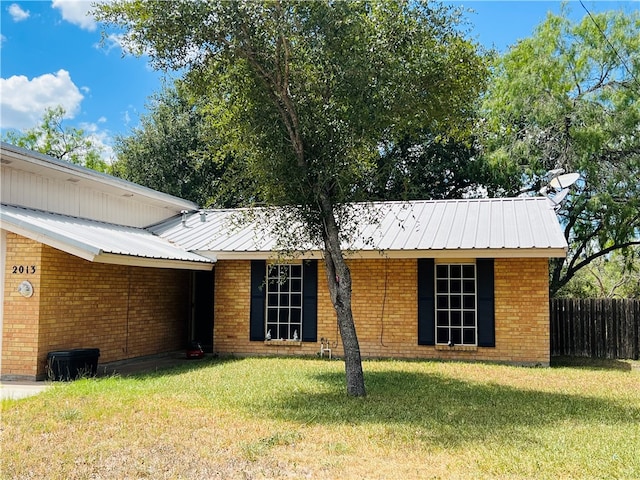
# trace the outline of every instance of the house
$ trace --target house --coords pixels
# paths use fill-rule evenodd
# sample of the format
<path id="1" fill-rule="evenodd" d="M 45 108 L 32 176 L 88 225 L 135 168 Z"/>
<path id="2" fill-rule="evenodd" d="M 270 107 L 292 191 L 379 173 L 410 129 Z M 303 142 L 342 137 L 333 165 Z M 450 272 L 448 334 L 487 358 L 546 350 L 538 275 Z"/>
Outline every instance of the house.
<path id="1" fill-rule="evenodd" d="M 276 238 L 259 221 L 242 219 L 243 210 L 200 210 L 197 205 L 119 179 L 2 143 L 2 306 L 2 378 L 44 378 L 48 351 L 84 347 L 100 348 L 101 363 L 181 349 L 191 340 L 199 340 L 210 351 L 223 355 L 318 355 L 321 343 L 339 357 L 342 349 L 334 311 L 329 298 L 320 250 L 312 245 L 292 260 L 278 259 Z M 530 197 L 476 200 L 389 202 L 358 207 L 374 213 L 376 221 L 363 224 L 351 243 L 344 246 L 353 278 L 353 310 L 362 356 L 373 357 L 480 360 L 543 365 L 549 364 L 548 258 L 565 256 L 567 245 L 549 200 Z"/>

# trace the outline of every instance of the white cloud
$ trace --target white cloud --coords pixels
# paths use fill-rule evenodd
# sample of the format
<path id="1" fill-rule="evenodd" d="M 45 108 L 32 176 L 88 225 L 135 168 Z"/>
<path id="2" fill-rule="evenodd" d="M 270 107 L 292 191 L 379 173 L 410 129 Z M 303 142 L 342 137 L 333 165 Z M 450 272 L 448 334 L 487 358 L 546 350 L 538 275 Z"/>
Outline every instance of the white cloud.
<path id="1" fill-rule="evenodd" d="M 112 163 L 116 156 L 112 146 L 110 144 L 111 139 L 108 132 L 100 129 L 98 125 L 94 123 L 81 123 L 78 127 L 84 131 L 86 137 L 91 141 L 94 148 L 98 150 L 102 159 L 108 163 Z M 98 120 L 98 124 L 103 121 L 104 117 Z"/>
<path id="2" fill-rule="evenodd" d="M 67 70 L 62 69 L 53 74 L 45 74 L 30 80 L 25 76 L 13 76 L 6 79 L 0 77 L 0 125 L 1 129 L 12 128 L 23 130 L 37 125 L 46 109 L 60 105 L 66 110 L 66 118 L 72 118 L 78 113 L 83 96 L 78 88 L 73 82 Z"/>
<path id="3" fill-rule="evenodd" d="M 19 22 L 25 20 L 30 17 L 30 12 L 22 9 L 17 3 L 12 3 L 7 9 L 14 22 Z"/>
<path id="4" fill-rule="evenodd" d="M 1 46 L 7 39 L 4 35 L 0 33 L 0 48 Z"/>
<path id="5" fill-rule="evenodd" d="M 95 31 L 97 25 L 91 13 L 93 0 L 53 0 L 52 7 L 60 10 L 63 19 L 68 22 L 78 26 L 82 29 L 90 31 Z"/>

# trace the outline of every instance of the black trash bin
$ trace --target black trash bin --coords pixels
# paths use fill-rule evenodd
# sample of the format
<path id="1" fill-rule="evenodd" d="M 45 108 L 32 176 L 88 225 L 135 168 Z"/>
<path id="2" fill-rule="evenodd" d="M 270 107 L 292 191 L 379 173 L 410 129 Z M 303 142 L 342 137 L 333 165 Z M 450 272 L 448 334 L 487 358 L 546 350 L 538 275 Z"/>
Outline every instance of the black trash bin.
<path id="1" fill-rule="evenodd" d="M 81 349 L 77 349 L 49 352 L 47 358 L 48 378 L 55 381 L 68 381 L 90 376 L 92 377 L 97 374 L 98 359 L 100 355 L 100 350 L 96 348 L 85 348 Z"/>

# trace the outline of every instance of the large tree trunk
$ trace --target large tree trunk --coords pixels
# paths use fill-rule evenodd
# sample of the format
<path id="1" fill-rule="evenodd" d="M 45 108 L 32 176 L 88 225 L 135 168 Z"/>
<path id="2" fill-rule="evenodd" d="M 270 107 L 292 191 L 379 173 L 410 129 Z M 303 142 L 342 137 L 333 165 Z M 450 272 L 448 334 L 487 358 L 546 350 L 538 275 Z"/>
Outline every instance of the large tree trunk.
<path id="1" fill-rule="evenodd" d="M 350 271 L 345 261 L 340 247 L 339 232 L 335 219 L 330 201 L 325 197 L 321 199 L 324 222 L 323 236 L 324 244 L 324 259 L 330 296 L 337 315 L 337 319 L 344 351 L 347 393 L 352 396 L 366 396 L 360 351 L 351 306 L 352 283 Z"/>

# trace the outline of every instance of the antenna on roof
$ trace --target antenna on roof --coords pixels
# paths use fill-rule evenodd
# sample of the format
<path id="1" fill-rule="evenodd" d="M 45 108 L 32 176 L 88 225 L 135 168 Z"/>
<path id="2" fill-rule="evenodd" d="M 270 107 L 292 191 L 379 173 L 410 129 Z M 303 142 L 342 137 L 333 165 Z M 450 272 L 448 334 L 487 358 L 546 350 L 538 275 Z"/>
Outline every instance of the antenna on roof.
<path id="1" fill-rule="evenodd" d="M 564 174 L 565 170 L 561 168 L 549 170 L 545 176 L 548 182 L 548 184 L 540 189 L 539 193 L 549 199 L 553 205 L 554 209 L 558 209 L 563 200 L 565 199 L 569 192 L 569 187 L 573 185 L 581 177 L 579 173 L 570 173 Z"/>

